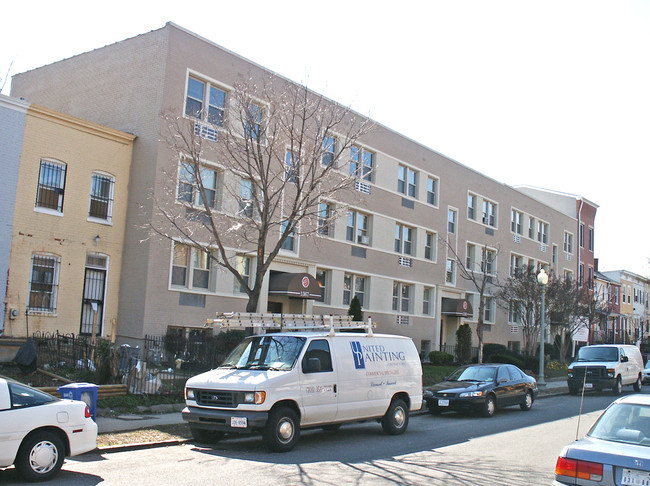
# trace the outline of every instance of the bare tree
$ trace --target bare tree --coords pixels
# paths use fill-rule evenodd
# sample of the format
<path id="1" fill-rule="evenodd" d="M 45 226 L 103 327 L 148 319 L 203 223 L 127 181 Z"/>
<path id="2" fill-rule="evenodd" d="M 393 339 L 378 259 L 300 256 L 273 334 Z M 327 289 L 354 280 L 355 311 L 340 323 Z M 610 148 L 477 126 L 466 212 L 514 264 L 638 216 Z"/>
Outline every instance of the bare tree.
<path id="1" fill-rule="evenodd" d="M 479 305 L 476 331 L 478 340 L 478 362 L 483 363 L 483 357 L 484 332 L 486 326 L 484 322 L 486 297 L 492 289 L 496 288 L 494 280 L 496 273 L 496 262 L 499 250 L 491 248 L 486 244 L 480 248 L 480 261 L 475 260 L 476 255 L 466 255 L 465 261 L 460 257 L 452 244 L 447 239 L 444 243 L 455 260 L 459 275 L 471 284 L 477 292 Z"/>
<path id="2" fill-rule="evenodd" d="M 498 304 L 517 322 L 522 326 L 524 338 L 524 354 L 533 356 L 540 330 L 540 317 L 541 287 L 538 282 L 535 265 L 529 264 L 518 270 L 501 285 L 497 294 Z"/>
<path id="3" fill-rule="evenodd" d="M 166 196 L 156 198 L 155 206 L 162 217 L 151 226 L 154 232 L 167 238 L 184 241 L 204 251 L 214 263 L 230 272 L 248 297 L 246 312 L 256 312 L 264 279 L 271 264 L 283 247 L 292 243 L 296 237 L 327 233 L 333 221 L 346 209 L 346 194 L 359 180 L 361 167 L 350 161 L 349 154 L 359 139 L 371 129 L 369 121 L 311 91 L 306 87 L 272 76 L 259 86 L 249 80 L 236 83 L 223 112 L 209 113 L 212 124 L 197 121 L 203 111 L 177 116 L 170 112 L 162 113 L 164 137 L 171 150 L 173 167 L 166 176 L 170 183 Z M 238 263 L 237 254 L 243 254 L 250 258 L 252 268 L 245 272 Z M 219 170 L 215 170 L 208 162 L 217 162 Z"/>
<path id="4" fill-rule="evenodd" d="M 580 304 L 582 297 L 581 291 L 574 279 L 567 276 L 562 277 L 552 274 L 549 279 L 546 291 L 549 312 L 553 317 L 552 323 L 558 326 L 560 333 L 560 360 L 564 362 L 570 342 L 567 341 L 567 336 L 573 336 L 574 332 L 582 325 L 582 319 L 580 319 Z"/>

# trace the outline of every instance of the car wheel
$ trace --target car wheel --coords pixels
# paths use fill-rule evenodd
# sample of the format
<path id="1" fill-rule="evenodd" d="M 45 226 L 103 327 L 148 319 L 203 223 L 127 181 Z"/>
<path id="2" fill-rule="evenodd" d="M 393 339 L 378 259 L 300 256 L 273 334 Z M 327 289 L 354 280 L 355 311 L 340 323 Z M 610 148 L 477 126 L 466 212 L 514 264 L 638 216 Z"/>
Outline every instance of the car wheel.
<path id="1" fill-rule="evenodd" d="M 494 414 L 496 410 L 496 401 L 494 396 L 490 395 L 488 395 L 483 406 L 482 415 L 485 417 L 492 417 Z"/>
<path id="2" fill-rule="evenodd" d="M 196 427 L 190 426 L 191 436 L 197 441 L 203 443 L 214 443 L 218 442 L 223 439 L 224 433 L 216 431 L 208 430 Z"/>
<path id="3" fill-rule="evenodd" d="M 15 466 L 22 477 L 29 481 L 45 481 L 50 479 L 59 472 L 62 466 L 65 455 L 65 447 L 59 436 L 52 432 L 42 431 L 27 437 L 20 447 L 15 462 Z"/>
<path id="4" fill-rule="evenodd" d="M 634 383 L 633 387 L 635 392 L 641 392 L 642 388 L 643 382 L 641 375 L 639 375 L 636 382 Z"/>
<path id="5" fill-rule="evenodd" d="M 616 379 L 615 385 L 613 386 L 612 390 L 614 395 L 618 396 L 619 395 L 622 393 L 622 383 L 621 378 L 619 375 Z"/>
<path id="6" fill-rule="evenodd" d="M 263 433 L 263 438 L 269 449 L 275 452 L 287 452 L 294 448 L 300 436 L 300 428 L 298 416 L 293 410 L 287 407 L 281 407 L 274 410 L 270 413 L 268 421 Z"/>
<path id="7" fill-rule="evenodd" d="M 382 427 L 385 433 L 391 435 L 399 435 L 404 433 L 408 427 L 409 419 L 409 410 L 404 401 L 400 399 L 394 399 L 391 403 L 387 411 L 381 420 Z"/>
<path id="8" fill-rule="evenodd" d="M 521 410 L 525 411 L 529 411 L 532 407 L 533 403 L 533 396 L 531 391 L 527 391 L 525 395 L 524 401 L 520 404 L 520 406 Z"/>

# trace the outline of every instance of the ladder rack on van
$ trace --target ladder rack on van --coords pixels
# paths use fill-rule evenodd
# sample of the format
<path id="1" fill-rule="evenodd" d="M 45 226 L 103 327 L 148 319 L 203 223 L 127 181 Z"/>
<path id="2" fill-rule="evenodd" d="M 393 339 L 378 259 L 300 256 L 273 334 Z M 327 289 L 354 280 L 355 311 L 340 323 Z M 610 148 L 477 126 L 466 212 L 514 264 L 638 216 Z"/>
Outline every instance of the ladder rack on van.
<path id="1" fill-rule="evenodd" d="M 369 318 L 367 322 L 363 321 L 353 321 L 350 315 L 320 315 L 253 313 L 233 313 L 217 313 L 215 319 L 207 319 L 206 326 L 215 326 L 223 328 L 252 328 L 264 331 L 270 330 L 281 331 L 305 331 L 328 330 L 332 336 L 337 330 L 350 329 L 362 329 L 372 337 L 372 331 L 376 324 Z"/>

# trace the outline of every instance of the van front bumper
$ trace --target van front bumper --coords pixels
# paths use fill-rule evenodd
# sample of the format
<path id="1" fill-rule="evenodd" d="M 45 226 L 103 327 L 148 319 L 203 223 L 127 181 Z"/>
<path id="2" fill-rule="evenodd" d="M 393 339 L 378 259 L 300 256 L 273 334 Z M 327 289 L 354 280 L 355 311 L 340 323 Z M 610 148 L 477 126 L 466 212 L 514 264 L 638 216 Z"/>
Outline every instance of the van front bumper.
<path id="1" fill-rule="evenodd" d="M 188 406 L 182 410 L 182 418 L 190 425 L 201 429 L 231 433 L 248 434 L 264 428 L 268 419 L 268 412 L 226 410 L 218 409 L 220 410 Z M 245 426 L 242 425 L 245 420 Z"/>
<path id="2" fill-rule="evenodd" d="M 616 383 L 616 378 L 592 378 L 588 377 L 585 383 L 583 378 L 568 378 L 567 383 L 570 389 L 574 389 L 579 390 L 583 388 L 583 381 L 586 390 L 592 389 L 597 390 L 610 389 L 614 387 Z"/>

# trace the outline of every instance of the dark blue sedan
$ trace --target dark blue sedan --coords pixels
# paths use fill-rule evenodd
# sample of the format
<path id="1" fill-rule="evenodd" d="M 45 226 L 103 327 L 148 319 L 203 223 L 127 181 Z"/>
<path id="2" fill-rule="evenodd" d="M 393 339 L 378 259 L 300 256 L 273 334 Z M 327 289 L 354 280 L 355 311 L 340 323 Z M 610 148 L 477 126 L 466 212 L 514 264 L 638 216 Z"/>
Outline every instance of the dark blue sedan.
<path id="1" fill-rule="evenodd" d="M 430 412 L 436 414 L 448 411 L 471 411 L 480 413 L 486 417 L 491 417 L 495 412 L 497 408 L 519 405 L 523 411 L 530 410 L 537 395 L 538 391 L 536 380 L 522 372 L 519 368 L 510 364 L 478 364 L 460 367 L 456 370 L 442 382 L 425 389 L 423 397 Z"/>

